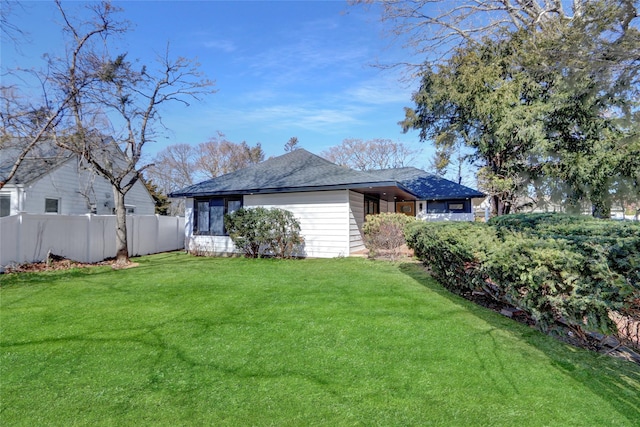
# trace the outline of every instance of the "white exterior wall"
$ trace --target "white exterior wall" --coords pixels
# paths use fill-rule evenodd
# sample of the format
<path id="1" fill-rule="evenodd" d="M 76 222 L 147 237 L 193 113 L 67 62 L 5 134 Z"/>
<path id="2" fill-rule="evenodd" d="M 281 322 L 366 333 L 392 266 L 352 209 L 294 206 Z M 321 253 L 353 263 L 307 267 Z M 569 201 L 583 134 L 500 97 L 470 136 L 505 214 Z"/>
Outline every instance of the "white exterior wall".
<path id="1" fill-rule="evenodd" d="M 305 240 L 304 251 L 301 255 L 306 257 L 329 258 L 349 255 L 352 248 L 361 248 L 362 240 L 357 229 L 363 219 L 363 200 L 362 195 L 345 190 L 335 191 L 307 192 L 268 194 L 247 195 L 243 196 L 243 207 L 248 208 L 259 207 L 284 209 L 292 212 L 300 224 L 301 233 Z M 194 236 L 192 223 L 194 202 L 190 197 L 186 202 L 186 223 L 185 228 L 186 246 L 191 253 L 218 255 L 227 255 L 235 252 L 234 245 L 228 236 Z M 350 209 L 350 197 L 354 199 L 354 210 Z M 357 221 L 358 215 L 362 219 Z M 357 200 L 362 197 L 362 201 Z"/>
<path id="2" fill-rule="evenodd" d="M 23 203 L 16 206 L 16 212 L 23 212 L 35 214 L 44 214 L 45 204 L 45 198 L 59 199 L 59 214 L 66 215 L 75 215 L 90 213 L 90 204 L 96 204 L 96 213 L 100 215 L 108 215 L 113 213 L 114 201 L 112 189 L 107 180 L 89 171 L 79 167 L 76 159 L 72 158 L 54 170 L 24 188 Z M 135 215 L 151 215 L 155 214 L 153 199 L 141 182 L 137 182 L 125 197 L 125 205 L 135 206 Z M 15 211 L 12 198 L 12 213 Z"/>
<path id="3" fill-rule="evenodd" d="M 291 211 L 299 222 L 301 227 L 301 234 L 305 237 L 304 256 L 308 257 L 327 258 L 343 256 L 348 256 L 350 252 L 349 231 L 349 192 L 345 190 L 336 190 L 334 191 L 309 192 L 250 195 L 244 197 L 244 207 L 255 207 L 262 206 L 268 208 L 278 208 Z"/>
<path id="4" fill-rule="evenodd" d="M 362 230 L 365 218 L 364 211 L 364 194 L 349 191 L 349 245 L 350 253 L 360 251 L 365 249 Z"/>

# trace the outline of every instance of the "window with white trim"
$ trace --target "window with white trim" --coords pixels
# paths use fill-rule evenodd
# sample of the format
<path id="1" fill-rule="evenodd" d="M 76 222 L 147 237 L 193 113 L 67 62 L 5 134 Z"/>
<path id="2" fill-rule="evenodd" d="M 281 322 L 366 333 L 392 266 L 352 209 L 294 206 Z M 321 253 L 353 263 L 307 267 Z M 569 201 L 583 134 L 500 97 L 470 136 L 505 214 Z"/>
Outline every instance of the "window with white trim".
<path id="1" fill-rule="evenodd" d="M 0 217 L 10 216 L 11 212 L 11 195 L 9 194 L 0 194 Z"/>
<path id="2" fill-rule="evenodd" d="M 59 214 L 60 203 L 60 199 L 54 198 L 45 198 L 45 203 L 44 212 L 47 213 L 55 214 Z"/>

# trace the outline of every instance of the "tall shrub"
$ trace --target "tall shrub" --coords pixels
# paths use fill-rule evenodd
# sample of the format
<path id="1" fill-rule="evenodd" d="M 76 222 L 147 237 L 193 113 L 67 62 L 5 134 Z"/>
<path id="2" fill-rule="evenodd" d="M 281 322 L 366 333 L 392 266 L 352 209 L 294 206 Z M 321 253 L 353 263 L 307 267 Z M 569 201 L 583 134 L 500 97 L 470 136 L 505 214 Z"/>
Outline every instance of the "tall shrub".
<path id="1" fill-rule="evenodd" d="M 543 239 L 518 235 L 508 236 L 490 252 L 482 268 L 485 274 L 500 287 L 505 296 L 506 301 L 527 311 L 536 319 L 539 328 L 546 332 L 557 320 L 565 323 L 584 340 L 586 331 L 598 331 L 606 333 L 615 331 L 615 326 L 609 317 L 609 311 L 621 308 L 624 300 L 625 286 L 624 279 L 609 269 L 603 255 L 597 256 L 593 254 L 588 256 L 579 252 L 567 241 L 560 239 Z"/>
<path id="2" fill-rule="evenodd" d="M 224 224 L 228 234 L 235 246 L 243 252 L 245 256 L 252 258 L 257 258 L 261 256 L 261 247 L 269 240 L 271 224 L 269 222 L 269 210 L 260 206 L 255 208 L 242 208 L 224 216 Z"/>
<path id="3" fill-rule="evenodd" d="M 400 248 L 406 243 L 404 232 L 407 225 L 417 220 L 413 217 L 396 213 L 381 213 L 374 215 L 367 215 L 365 224 L 363 226 L 364 239 L 365 245 L 372 255 L 374 255 L 382 251 L 389 251 L 392 257 L 399 255 Z"/>
<path id="4" fill-rule="evenodd" d="M 640 289 L 638 283 L 640 259 L 640 224 L 621 223 L 567 215 L 535 214 L 504 216 L 484 224 L 463 223 L 415 224 L 406 229 L 407 240 L 417 256 L 430 266 L 434 276 L 446 287 L 455 291 L 483 290 L 496 299 L 516 306 L 530 313 L 536 320 L 540 329 L 547 330 L 557 321 L 562 321 L 584 339 L 587 331 L 615 332 L 621 320 L 638 321 Z"/>
<path id="5" fill-rule="evenodd" d="M 281 258 L 289 258 L 295 256 L 304 242 L 301 232 L 299 223 L 291 212 L 276 208 L 255 207 L 257 208 L 242 208 L 225 216 L 225 226 L 230 237 L 238 249 L 242 250 L 245 256 L 255 258 L 266 256 L 271 256 Z"/>
<path id="6" fill-rule="evenodd" d="M 269 239 L 267 243 L 266 252 L 278 258 L 289 258 L 293 257 L 304 242 L 301 232 L 300 225 L 298 221 L 295 217 L 292 212 L 283 209 L 271 208 L 268 213 L 271 227 L 270 232 Z"/>

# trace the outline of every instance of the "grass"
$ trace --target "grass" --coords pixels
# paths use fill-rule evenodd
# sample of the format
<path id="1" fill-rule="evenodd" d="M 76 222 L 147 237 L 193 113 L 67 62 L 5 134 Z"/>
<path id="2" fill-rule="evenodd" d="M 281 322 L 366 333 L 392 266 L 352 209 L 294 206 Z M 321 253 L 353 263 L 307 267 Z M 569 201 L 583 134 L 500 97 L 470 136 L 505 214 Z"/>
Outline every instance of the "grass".
<path id="1" fill-rule="evenodd" d="M 545 426 L 640 426 L 640 366 L 573 348 L 446 292 L 415 264 L 396 264 L 358 259 L 308 260 L 291 261 L 195 258 L 177 252 L 140 258 L 138 268 L 116 271 L 106 268 L 0 276 L 0 423 L 4 425 L 248 425 L 265 426 L 341 425 Z"/>

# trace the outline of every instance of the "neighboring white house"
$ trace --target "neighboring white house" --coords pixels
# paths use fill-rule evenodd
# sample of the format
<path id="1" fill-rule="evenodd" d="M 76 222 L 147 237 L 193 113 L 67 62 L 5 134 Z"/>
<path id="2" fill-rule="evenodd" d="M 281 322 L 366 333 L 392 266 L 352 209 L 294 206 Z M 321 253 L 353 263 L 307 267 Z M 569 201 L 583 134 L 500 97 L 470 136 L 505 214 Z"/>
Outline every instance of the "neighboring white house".
<path id="1" fill-rule="evenodd" d="M 110 183 L 89 167 L 77 155 L 57 149 L 50 144 L 42 144 L 24 159 L 13 178 L 0 190 L 0 217 L 14 215 L 21 213 L 74 215 L 92 213 L 100 215 L 110 215 L 114 213 L 114 197 Z M 142 182 L 138 181 L 124 197 L 128 214 L 145 215 L 155 214 L 153 198 Z M 7 175 L 17 156 L 16 150 L 3 147 L 0 151 L 0 177 Z"/>
<path id="2" fill-rule="evenodd" d="M 336 165 L 303 149 L 299 149 L 250 167 L 203 182 L 172 193 L 170 197 L 186 197 L 186 222 L 185 229 L 187 251 L 222 255 L 236 252 L 234 246 L 224 229 L 223 216 L 241 207 L 274 207 L 291 211 L 299 221 L 305 242 L 301 256 L 314 257 L 330 257 L 347 256 L 364 248 L 362 229 L 366 215 L 384 212 L 397 212 L 429 220 L 474 220 L 471 199 L 485 196 L 480 192 L 433 175 L 415 168 L 405 168 L 360 172 Z"/>

